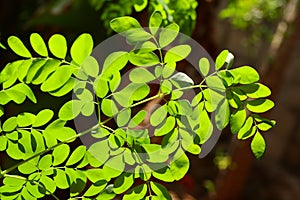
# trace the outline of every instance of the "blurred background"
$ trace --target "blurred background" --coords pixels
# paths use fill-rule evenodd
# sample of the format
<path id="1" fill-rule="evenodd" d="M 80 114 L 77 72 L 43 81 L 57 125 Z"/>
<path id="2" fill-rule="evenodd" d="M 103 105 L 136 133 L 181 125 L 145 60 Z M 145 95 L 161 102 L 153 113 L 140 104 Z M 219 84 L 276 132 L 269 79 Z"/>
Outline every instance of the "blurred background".
<path id="1" fill-rule="evenodd" d="M 96 45 L 113 34 L 108 24 L 111 19 L 119 16 L 130 15 L 138 19 L 142 25 L 147 26 L 148 19 L 153 10 L 161 10 L 167 22 L 173 21 L 179 24 L 183 33 L 189 35 L 203 46 L 213 58 L 223 49 L 229 49 L 235 56 L 235 66 L 250 65 L 260 71 L 262 82 L 270 87 L 272 91 L 271 99 L 276 102 L 276 106 L 271 112 L 265 113 L 268 117 L 276 120 L 277 124 L 275 128 L 263 135 L 267 142 L 267 151 L 262 160 L 257 161 L 251 153 L 248 141 L 238 141 L 228 130 L 224 130 L 220 140 L 214 151 L 201 160 L 196 156 L 190 156 L 191 162 L 191 167 L 187 176 L 181 181 L 167 185 L 175 199 L 192 200 L 197 199 L 229 199 L 262 200 L 266 199 L 291 200 L 300 199 L 300 83 L 300 0 L 197 0 L 36 0 L 2 0 L 0 4 L 0 41 L 2 45 L 7 46 L 6 41 L 9 36 L 16 35 L 28 44 L 30 32 L 39 32 L 47 42 L 51 34 L 60 33 L 66 36 L 70 43 L 81 33 L 88 32 L 94 37 Z M 3 68 L 6 63 L 15 59 L 14 55 L 9 51 L 0 50 L 0 67 Z M 8 105 L 8 114 L 27 108 L 12 105 Z M 64 99 L 52 99 L 57 105 L 61 105 Z"/>

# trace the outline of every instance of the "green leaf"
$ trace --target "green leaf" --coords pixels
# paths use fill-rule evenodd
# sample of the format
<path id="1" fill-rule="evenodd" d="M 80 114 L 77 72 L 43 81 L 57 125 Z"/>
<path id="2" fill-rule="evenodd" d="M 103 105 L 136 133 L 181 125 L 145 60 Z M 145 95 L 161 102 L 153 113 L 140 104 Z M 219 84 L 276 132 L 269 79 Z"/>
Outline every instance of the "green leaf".
<path id="1" fill-rule="evenodd" d="M 119 177 L 117 176 L 121 175 L 124 170 L 125 166 L 125 161 L 124 163 L 123 155 L 121 154 L 118 155 L 113 157 L 108 160 L 105 164 L 103 168 L 104 172 L 104 174 L 107 179 L 112 178 Z"/>
<path id="2" fill-rule="evenodd" d="M 41 185 L 42 184 L 44 187 L 45 192 L 44 190 L 43 193 L 48 194 L 52 194 L 54 193 L 56 189 L 56 185 L 54 181 L 52 179 L 45 175 L 42 175 L 39 181 Z"/>
<path id="3" fill-rule="evenodd" d="M 269 110 L 275 106 L 274 102 L 268 99 L 259 99 L 255 100 L 247 101 L 247 102 L 246 106 L 249 111 L 256 113 L 263 113 Z"/>
<path id="4" fill-rule="evenodd" d="M 140 12 L 146 8 L 148 4 L 148 0 L 135 0 L 134 8 L 136 12 Z"/>
<path id="5" fill-rule="evenodd" d="M 48 45 L 50 50 L 52 54 L 58 58 L 65 59 L 67 51 L 67 42 L 64 36 L 59 34 L 56 34 L 52 35 L 48 42 Z"/>
<path id="6" fill-rule="evenodd" d="M 103 99 L 102 103 L 101 104 L 101 109 L 104 114 L 109 117 L 113 117 L 116 113 L 117 115 L 118 109 L 114 101 L 110 99 Z"/>
<path id="7" fill-rule="evenodd" d="M 65 120 L 71 120 L 77 117 L 81 111 L 83 104 L 83 102 L 79 100 L 71 100 L 64 104 L 59 111 L 58 115 L 60 119 Z"/>
<path id="8" fill-rule="evenodd" d="M 253 117 L 248 117 L 248 118 L 245 123 L 239 131 L 238 134 L 238 139 L 246 139 L 252 131 L 251 126 L 252 128 L 253 122 Z"/>
<path id="9" fill-rule="evenodd" d="M 230 125 L 231 131 L 234 135 L 235 134 L 241 129 L 245 122 L 247 116 L 246 115 L 246 110 L 242 108 L 243 109 L 236 110 L 232 115 L 231 113 L 230 121 Z"/>
<path id="10" fill-rule="evenodd" d="M 33 103 L 37 103 L 36 97 L 35 96 L 33 92 L 29 86 L 23 83 L 20 83 L 15 85 L 8 90 L 17 92 L 22 93 L 28 97 Z"/>
<path id="11" fill-rule="evenodd" d="M 102 73 L 100 74 L 108 80 L 108 77 L 115 73 L 117 71 L 119 71 L 124 68 L 128 61 L 128 52 L 122 51 L 117 51 L 119 52 L 114 52 L 108 55 L 105 60 L 103 66 Z"/>
<path id="12" fill-rule="evenodd" d="M 56 137 L 59 141 L 64 141 L 69 140 L 71 143 L 70 138 L 73 138 L 76 134 L 76 132 L 71 128 L 67 127 L 63 127 L 49 128 L 49 126 L 48 126 L 45 131 L 49 132 L 51 134 Z M 74 137 L 73 142 L 75 139 Z"/>
<path id="13" fill-rule="evenodd" d="M 196 131 L 197 134 L 200 138 L 200 144 L 202 144 L 206 142 L 211 135 L 213 130 L 213 126 L 209 116 L 206 110 L 202 110 L 204 111 L 201 111 L 199 117 L 198 122 L 199 120 L 199 126 L 200 126 Z"/>
<path id="14" fill-rule="evenodd" d="M 163 29 L 162 30 L 159 36 L 159 44 L 161 48 L 168 46 L 170 43 L 174 41 L 178 34 L 179 30 L 179 26 L 177 24 L 173 23 L 167 26 Z"/>
<path id="15" fill-rule="evenodd" d="M 140 24 L 135 18 L 127 16 L 123 16 L 123 17 L 114 18 L 114 19 L 110 21 L 110 25 L 113 30 L 118 33 L 122 33 L 131 29 L 141 28 L 141 26 Z"/>
<path id="16" fill-rule="evenodd" d="M 66 160 L 69 155 L 70 151 L 70 147 L 66 144 L 63 144 L 59 146 L 54 149 L 52 154 L 53 156 L 53 166 L 56 166 L 62 163 Z"/>
<path id="17" fill-rule="evenodd" d="M 31 194 L 35 197 L 37 198 L 41 198 L 45 196 L 45 192 L 43 188 L 41 187 L 43 186 L 37 185 L 38 184 L 28 182 L 26 185 L 26 188 L 30 194 Z"/>
<path id="18" fill-rule="evenodd" d="M 52 96 L 59 97 L 63 96 L 67 94 L 74 89 L 75 83 L 76 83 L 76 79 L 72 77 L 64 84 L 64 85 L 57 89 L 53 91 L 49 92 Z"/>
<path id="19" fill-rule="evenodd" d="M 0 138 L 0 151 L 4 151 L 6 149 L 7 145 L 7 141 L 8 141 L 7 137 L 6 137 L 3 135 L 1 135 Z"/>
<path id="20" fill-rule="evenodd" d="M 224 85 L 221 79 L 217 76 L 210 76 L 206 78 L 206 82 L 208 87 L 212 90 L 218 91 L 220 93 L 221 91 L 221 93 L 225 92 L 225 86 Z M 220 95 L 225 96 L 225 93 Z M 209 93 L 212 95 L 212 92 Z"/>
<path id="21" fill-rule="evenodd" d="M 6 49 L 6 48 L 0 41 L 0 48 L 4 49 L 5 51 Z"/>
<path id="22" fill-rule="evenodd" d="M 86 147 L 83 145 L 80 146 L 75 149 L 66 163 L 66 167 L 67 166 L 73 165 L 81 160 L 84 156 L 86 152 Z"/>
<path id="23" fill-rule="evenodd" d="M 100 76 L 98 76 L 95 81 L 93 85 L 94 89 L 95 92 L 98 97 L 103 98 L 107 95 L 108 91 L 109 91 L 108 84 L 107 80 L 104 80 L 104 78 Z"/>
<path id="24" fill-rule="evenodd" d="M 230 110 L 229 105 L 227 99 L 224 98 L 220 103 L 217 108 L 216 110 L 215 119 L 216 125 L 219 130 L 223 130 L 228 124 L 230 119 Z"/>
<path id="25" fill-rule="evenodd" d="M 35 120 L 32 125 L 34 127 L 39 127 L 44 125 L 49 122 L 52 118 L 54 114 L 55 113 L 51 110 L 49 109 L 45 109 L 41 111 L 37 114 L 37 115 Z"/>
<path id="26" fill-rule="evenodd" d="M 92 183 L 96 183 L 102 180 L 106 180 L 103 178 L 105 177 L 103 173 L 103 170 L 98 168 L 94 168 L 96 169 L 90 169 L 86 171 L 85 172 L 85 173 L 88 178 Z"/>
<path id="27" fill-rule="evenodd" d="M 160 61 L 158 57 L 155 53 L 151 52 L 147 53 L 134 53 L 133 51 L 129 53 L 129 61 L 133 64 L 137 66 L 147 67 L 155 65 L 160 63 Z"/>
<path id="28" fill-rule="evenodd" d="M 83 69 L 86 74 L 92 77 L 97 77 L 99 73 L 99 67 L 98 62 L 94 57 L 90 56 L 89 56 L 83 61 L 82 66 Z"/>
<path id="29" fill-rule="evenodd" d="M 155 130 L 154 135 L 157 136 L 162 136 L 168 134 L 172 129 L 173 131 L 176 121 L 175 123 L 175 118 L 173 116 L 169 116 L 164 123 L 160 124 Z"/>
<path id="30" fill-rule="evenodd" d="M 86 33 L 82 34 L 74 41 L 74 42 L 71 48 L 70 53 L 73 60 L 74 61 L 80 66 L 91 53 L 93 49 L 93 40 L 91 35 Z"/>
<path id="31" fill-rule="evenodd" d="M 129 148 L 125 148 L 124 155 L 124 160 L 126 164 L 133 165 L 135 164 L 135 159 L 133 155 L 133 153 Z"/>
<path id="32" fill-rule="evenodd" d="M 221 69 L 226 62 L 227 57 L 229 53 L 229 51 L 227 50 L 223 50 L 217 57 L 216 59 L 215 68 L 217 70 Z"/>
<path id="33" fill-rule="evenodd" d="M 94 113 L 95 109 L 95 105 L 94 102 L 85 102 L 81 110 L 82 115 L 85 116 L 90 116 Z"/>
<path id="34" fill-rule="evenodd" d="M 165 105 L 163 106 L 161 106 L 154 111 L 151 115 L 150 119 L 150 123 L 152 126 L 156 126 L 160 124 L 167 116 L 167 110 Z"/>
<path id="35" fill-rule="evenodd" d="M 121 80 L 121 76 L 120 72 L 115 72 L 114 74 L 113 72 L 112 78 L 109 82 L 109 87 L 112 92 L 116 92 L 114 91 L 119 87 Z"/>
<path id="36" fill-rule="evenodd" d="M 193 99 L 191 105 L 194 107 L 198 105 L 202 99 L 203 95 L 202 91 L 201 93 L 200 91 Z"/>
<path id="37" fill-rule="evenodd" d="M 17 121 L 18 127 L 26 127 L 32 125 L 35 120 L 36 120 L 36 116 L 34 114 L 30 113 L 22 113 L 17 116 Z"/>
<path id="38" fill-rule="evenodd" d="M 182 179 L 187 172 L 189 168 L 189 160 L 185 153 L 181 150 L 180 150 L 176 152 L 170 164 L 170 169 L 173 175 L 173 177 L 175 180 L 179 180 Z"/>
<path id="39" fill-rule="evenodd" d="M 44 156 L 40 159 L 40 160 L 38 164 L 38 168 L 41 170 L 49 169 L 51 167 L 52 163 L 53 160 L 52 155 L 48 154 Z"/>
<path id="40" fill-rule="evenodd" d="M 123 89 L 120 92 L 114 93 L 113 97 L 115 98 L 115 99 L 121 106 L 126 107 L 130 106 L 133 102 L 134 101 L 139 101 L 143 99 L 148 95 L 150 91 L 150 87 L 147 84 L 143 83 L 131 83 L 128 85 Z"/>
<path id="41" fill-rule="evenodd" d="M 23 43 L 18 37 L 14 36 L 10 36 L 7 41 L 10 48 L 18 55 L 22 57 L 29 58 L 31 58 L 31 55 L 27 48 L 25 47 Z"/>
<path id="42" fill-rule="evenodd" d="M 86 192 L 84 194 L 85 197 L 89 197 L 94 196 L 98 194 L 105 189 L 105 188 L 107 184 L 108 183 L 104 180 L 102 180 L 90 186 Z"/>
<path id="43" fill-rule="evenodd" d="M 208 59 L 204 57 L 200 59 L 199 62 L 198 66 L 200 71 L 203 76 L 207 76 L 209 72 L 210 68 L 210 64 Z"/>
<path id="44" fill-rule="evenodd" d="M 46 63 L 37 71 L 36 75 L 33 77 L 32 84 L 38 85 L 43 83 L 49 76 L 52 72 L 53 72 L 60 66 L 61 62 L 57 60 L 53 59 L 47 59 Z M 20 70 L 19 71 L 19 79 L 22 80 L 22 78 Z M 21 72 L 23 73 L 27 74 L 27 72 Z"/>
<path id="45" fill-rule="evenodd" d="M 35 158 L 34 158 L 31 160 L 18 166 L 18 169 L 21 173 L 26 174 L 31 174 L 36 171 L 38 170 L 37 165 L 38 162 L 40 158 L 39 156 Z"/>
<path id="46" fill-rule="evenodd" d="M 138 43 L 136 47 L 135 46 L 135 51 L 137 51 L 139 53 L 147 53 L 151 52 L 158 49 L 157 48 L 156 44 L 154 44 L 154 43 L 150 41 L 145 41 L 147 42 Z"/>
<path id="47" fill-rule="evenodd" d="M 54 180 L 57 187 L 61 189 L 66 189 L 70 187 L 70 181 L 66 174 L 63 170 L 59 169 L 55 169 L 55 173 Z"/>
<path id="48" fill-rule="evenodd" d="M 87 89 L 81 89 L 83 90 L 78 90 L 75 92 L 77 97 L 78 97 L 78 99 L 84 102 L 89 101 L 89 102 L 94 100 L 93 94 Z"/>
<path id="49" fill-rule="evenodd" d="M 131 117 L 131 109 L 129 108 L 125 108 L 127 109 L 124 109 L 118 113 L 117 117 L 117 121 L 116 121 L 118 126 L 121 127 L 126 125 L 130 119 Z"/>
<path id="50" fill-rule="evenodd" d="M 67 83 L 70 78 L 73 72 L 73 69 L 75 69 L 71 66 L 61 66 L 63 67 L 59 67 L 54 73 L 53 72 L 50 76 L 41 86 L 41 90 L 44 92 L 54 91 L 55 90 Z"/>
<path id="51" fill-rule="evenodd" d="M 258 73 L 254 68 L 247 66 L 241 66 L 243 67 L 234 68 L 236 69 L 229 70 L 231 74 L 234 77 L 235 81 L 241 84 L 249 84 L 257 82 L 260 78 L 259 74 Z"/>
<path id="52" fill-rule="evenodd" d="M 238 87 L 237 88 L 243 91 L 248 97 L 253 98 L 263 98 L 268 96 L 271 95 L 271 90 L 266 86 L 262 84 L 258 83 L 254 83 L 254 84 L 245 85 Z"/>
<path id="53" fill-rule="evenodd" d="M 138 112 L 130 121 L 128 125 L 129 128 L 133 128 L 138 126 L 141 122 L 142 123 L 145 118 L 147 114 L 148 113 L 144 110 L 142 110 Z"/>
<path id="54" fill-rule="evenodd" d="M 89 160 L 98 165 L 98 164 L 102 165 L 109 157 L 110 156 L 109 151 L 110 153 L 110 148 L 108 144 L 108 140 L 102 140 L 104 141 L 100 141 L 93 144 L 91 146 L 88 150 L 88 151 L 91 155 L 87 154 L 89 155 Z M 101 151 L 101 154 L 98 153 Z"/>
<path id="55" fill-rule="evenodd" d="M 251 143 L 251 149 L 254 155 L 257 159 L 261 159 L 261 157 L 262 157 L 264 153 L 266 148 L 266 144 L 264 139 L 261 134 L 257 131 Z"/>
<path id="56" fill-rule="evenodd" d="M 10 89 L 6 91 L 6 95 L 10 98 L 8 101 L 13 100 L 15 103 L 20 104 L 24 102 L 26 98 L 26 97 L 27 96 L 22 93 L 18 91 L 12 90 L 14 89 Z"/>
<path id="57" fill-rule="evenodd" d="M 15 186 L 21 186 L 26 183 L 26 180 L 20 179 L 23 177 L 19 177 L 17 176 L 15 177 L 5 177 L 3 180 L 4 185 Z"/>
<path id="58" fill-rule="evenodd" d="M 172 91 L 172 83 L 168 80 L 163 80 L 160 86 L 160 89 L 162 93 L 167 94 L 171 93 Z"/>
<path id="59" fill-rule="evenodd" d="M 17 81 L 17 78 L 18 70 L 23 63 L 22 61 L 16 61 L 12 63 L 8 63 L 1 72 L 0 75 L 0 83 L 3 83 L 3 89 L 9 88 L 11 86 Z"/>
<path id="60" fill-rule="evenodd" d="M 134 178 L 132 173 L 123 173 L 122 175 L 117 178 L 114 182 L 114 189 L 113 189 L 116 194 L 120 194 L 124 192 L 130 188 L 133 184 L 134 182 Z"/>
<path id="61" fill-rule="evenodd" d="M 123 200 L 127 200 L 140 199 L 144 199 L 142 198 L 146 195 L 147 191 L 147 185 L 145 184 L 141 185 L 135 187 L 128 192 L 123 196 Z"/>
<path id="62" fill-rule="evenodd" d="M 46 60 L 44 59 L 37 59 L 33 61 L 32 64 L 29 69 L 26 76 L 26 82 L 27 84 L 31 83 L 34 78 L 36 75 L 40 70 L 46 62 Z"/>
<path id="63" fill-rule="evenodd" d="M 173 47 L 167 51 L 164 58 L 164 62 L 167 63 L 172 62 L 176 62 L 180 61 L 184 59 L 189 55 L 191 51 L 191 47 L 188 45 L 180 45 Z"/>
<path id="64" fill-rule="evenodd" d="M 3 131 L 8 132 L 10 132 L 14 130 L 17 126 L 17 117 L 12 117 L 8 119 L 3 123 L 2 127 Z"/>
<path id="65" fill-rule="evenodd" d="M 113 30 L 118 33 L 126 37 L 127 41 L 131 44 L 133 44 L 137 42 L 144 41 L 149 39 L 153 36 L 152 35 L 145 31 L 141 26 L 137 20 L 133 18 L 128 16 L 123 16 L 125 17 L 119 17 L 114 19 L 110 21 L 110 25 Z"/>
<path id="66" fill-rule="evenodd" d="M 32 33 L 30 36 L 30 42 L 34 50 L 40 55 L 46 57 L 48 57 L 48 51 L 45 43 L 42 37 L 37 33 Z"/>
<path id="67" fill-rule="evenodd" d="M 163 18 L 160 12 L 158 11 L 154 11 L 150 17 L 149 23 L 150 31 L 154 36 L 157 32 L 163 20 Z"/>
<path id="68" fill-rule="evenodd" d="M 110 200 L 114 199 L 116 195 L 113 191 L 113 184 L 108 185 L 99 195 L 98 195 L 96 199 L 99 200 L 105 199 L 106 200 Z"/>
<path id="69" fill-rule="evenodd" d="M 169 62 L 168 64 L 167 62 L 163 68 L 162 72 L 163 78 L 166 78 L 164 79 L 168 78 L 175 72 L 176 68 L 176 62 Z"/>
<path id="70" fill-rule="evenodd" d="M 32 129 L 31 132 L 30 141 L 32 148 L 33 152 L 35 153 L 39 153 L 45 150 L 45 144 L 44 139 L 42 133 L 34 129 Z"/>
<path id="71" fill-rule="evenodd" d="M 143 144 L 142 146 L 145 150 L 147 154 L 147 161 L 151 162 L 152 163 L 161 163 L 165 162 L 169 159 L 169 155 L 163 150 L 162 149 L 161 145 L 155 144 Z M 150 169 L 146 171 L 147 172 L 145 173 L 153 171 Z"/>
<path id="72" fill-rule="evenodd" d="M 174 85 L 178 88 L 187 87 L 193 85 L 194 85 L 194 81 L 186 74 L 182 72 L 179 72 L 177 73 L 170 78 L 170 79 Z M 175 81 L 175 85 L 174 83 Z"/>
<path id="73" fill-rule="evenodd" d="M 24 78 L 25 78 L 32 64 L 32 60 L 30 59 L 26 59 L 28 60 L 18 61 L 17 61 L 13 63 L 17 63 L 16 64 L 20 62 L 20 66 L 19 64 L 17 68 L 14 69 L 18 69 L 17 71 L 17 75 L 16 75 L 20 82 L 24 82 Z M 0 73 L 2 74 L 6 69 L 5 67 L 4 70 Z"/>
<path id="74" fill-rule="evenodd" d="M 129 79 L 134 83 L 146 83 L 154 80 L 155 78 L 155 76 L 150 72 L 146 69 L 144 68 L 136 68 L 132 70 L 129 75 Z"/>
<path id="75" fill-rule="evenodd" d="M 162 185 L 158 183 L 152 182 L 152 181 L 150 182 L 151 188 L 153 191 L 158 197 L 158 199 L 172 200 L 172 198 L 170 194 L 166 188 Z"/>
<path id="76" fill-rule="evenodd" d="M 1 105 L 0 108 L 0 117 L 4 115 L 4 109 Z M 0 133 L 2 130 L 0 126 L 0 128 Z"/>

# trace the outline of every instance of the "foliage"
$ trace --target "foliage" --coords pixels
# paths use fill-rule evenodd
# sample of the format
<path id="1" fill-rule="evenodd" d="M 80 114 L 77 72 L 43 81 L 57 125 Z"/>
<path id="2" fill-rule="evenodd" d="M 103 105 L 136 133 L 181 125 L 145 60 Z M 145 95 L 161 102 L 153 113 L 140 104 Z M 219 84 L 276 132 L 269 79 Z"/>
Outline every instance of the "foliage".
<path id="1" fill-rule="evenodd" d="M 260 0 L 251 0 L 247 1 L 237 0 L 231 0 L 228 5 L 225 9 L 221 11 L 220 16 L 222 18 L 229 18 L 231 22 L 235 27 L 243 29 L 253 25 L 261 24 L 262 22 L 272 20 L 277 18 L 280 17 L 281 9 L 285 1 L 285 0 L 266 1 Z"/>
<path id="2" fill-rule="evenodd" d="M 179 26 L 173 22 L 163 29 L 157 29 L 162 25 L 163 16 L 157 11 L 150 16 L 149 31 L 142 28 L 138 21 L 131 17 L 121 17 L 113 19 L 110 23 L 112 29 L 124 36 L 133 49 L 129 51 L 116 51 L 107 56 L 100 71 L 98 62 L 91 55 L 93 48 L 93 38 L 88 34 L 81 34 L 68 50 L 65 36 L 54 34 L 49 40 L 47 45 L 39 34 L 33 33 L 30 37 L 30 44 L 38 57 L 34 57 L 20 39 L 14 36 L 8 37 L 8 47 L 23 59 L 8 63 L 0 74 L 0 82 L 3 88 L 0 92 L 1 117 L 6 110 L 2 107 L 11 101 L 21 105 L 27 98 L 34 103 L 38 102 L 31 88 L 32 85 L 39 85 L 41 91 L 57 97 L 65 96 L 73 90 L 76 98 L 67 102 L 61 107 L 57 119 L 51 109 L 44 109 L 37 113 L 24 112 L 5 120 L 1 126 L 0 149 L 18 163 L 6 169 L 1 169 L 3 184 L 0 188 L 0 199 L 38 199 L 50 195 L 57 200 L 55 193 L 58 189 L 68 189 L 71 199 L 112 199 L 117 195 L 122 195 L 124 199 L 172 199 L 165 187 L 157 182 L 172 182 L 182 179 L 189 169 L 189 160 L 186 152 L 198 155 L 203 144 L 209 139 L 215 128 L 222 131 L 229 123 L 232 132 L 241 140 L 252 139 L 251 148 L 256 158 L 261 158 L 265 150 L 265 143 L 262 133 L 273 127 L 275 122 L 258 115 L 271 109 L 275 104 L 267 98 L 271 92 L 265 85 L 258 83 L 259 75 L 254 68 L 247 66 L 232 69 L 233 55 L 226 50 L 220 53 L 213 66 L 205 56 L 199 60 L 199 72 L 205 78 L 198 84 L 182 72 L 176 72 L 176 64 L 186 58 L 192 50 L 188 44 L 172 44 L 179 33 Z M 98 124 L 80 133 L 68 126 L 68 122 L 80 115 L 88 117 L 93 114 L 95 109 L 98 114 Z M 138 106 L 157 98 L 162 99 L 162 104 L 151 113 L 141 109 L 135 110 Z M 120 87 L 121 77 L 121 70 L 127 68 L 128 64 L 135 65 L 134 69 L 129 72 L 130 83 L 124 87 Z M 94 140 L 91 146 L 80 145 L 72 149 L 72 142 L 84 135 L 88 135 Z M 158 93 L 151 97 L 149 83 L 155 80 L 160 84 Z M 181 98 L 185 92 L 193 89 L 198 93 L 192 100 Z M 140 124 L 149 116 L 149 124 L 154 128 L 154 134 Z M 161 142 L 152 142 L 151 134 Z M 116 127 L 109 125 L 114 118 L 116 122 Z M 92 86 L 93 90 L 86 89 L 86 85 Z"/>
<path id="3" fill-rule="evenodd" d="M 114 18 L 123 16 L 131 14 L 133 10 L 137 12 L 140 12 L 146 9 L 151 13 L 156 10 L 161 12 L 165 24 L 172 22 L 177 23 L 181 28 L 181 32 L 186 33 L 184 34 L 190 35 L 195 27 L 196 17 L 196 8 L 198 4 L 196 0 L 133 0 L 135 1 L 128 0 L 108 1 L 94 0 L 90 0 L 91 5 L 97 10 L 101 10 L 101 20 L 105 23 L 110 20 Z M 109 24 L 106 25 L 109 26 Z"/>

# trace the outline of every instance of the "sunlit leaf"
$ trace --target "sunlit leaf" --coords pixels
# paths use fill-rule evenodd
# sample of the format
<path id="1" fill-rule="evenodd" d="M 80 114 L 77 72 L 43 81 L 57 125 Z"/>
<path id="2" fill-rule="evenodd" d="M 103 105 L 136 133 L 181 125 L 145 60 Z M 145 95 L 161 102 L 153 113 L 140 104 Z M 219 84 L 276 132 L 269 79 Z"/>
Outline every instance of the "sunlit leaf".
<path id="1" fill-rule="evenodd" d="M 261 159 L 261 158 L 263 155 L 265 151 L 266 145 L 265 141 L 261 134 L 258 132 L 257 131 L 251 143 L 251 149 L 253 153 L 257 159 Z"/>
<path id="2" fill-rule="evenodd" d="M 34 50 L 40 55 L 46 57 L 48 56 L 48 51 L 45 43 L 42 37 L 37 33 L 34 33 L 30 35 L 30 42 Z"/>
<path id="3" fill-rule="evenodd" d="M 227 57 L 229 53 L 229 52 L 228 50 L 224 50 L 217 56 L 215 66 L 216 70 L 219 70 L 226 62 Z"/>
<path id="4" fill-rule="evenodd" d="M 168 63 L 171 62 L 176 62 L 180 61 L 184 59 L 189 55 L 191 51 L 191 47 L 188 45 L 180 45 L 173 47 L 167 51 L 164 58 L 164 62 Z"/>
<path id="5" fill-rule="evenodd" d="M 85 34 L 81 34 L 74 42 L 71 48 L 70 53 L 73 60 L 74 61 L 80 66 L 91 53 L 93 49 L 93 40 L 90 34 L 84 33 Z"/>
<path id="6" fill-rule="evenodd" d="M 247 101 L 247 102 L 246 106 L 249 111 L 256 113 L 263 113 L 269 110 L 275 106 L 274 102 L 268 99 L 259 99 L 255 100 Z"/>
<path id="7" fill-rule="evenodd" d="M 146 69 L 142 68 L 136 68 L 132 70 L 129 75 L 130 80 L 135 83 L 146 83 L 151 81 L 155 79 L 155 76 L 150 72 Z"/>
<path id="8" fill-rule="evenodd" d="M 173 23 L 167 26 L 163 29 L 162 30 L 159 36 L 159 44 L 161 48 L 168 46 L 170 43 L 174 41 L 178 34 L 179 30 L 179 26 L 177 24 Z"/>
<path id="9" fill-rule="evenodd" d="M 157 33 L 158 29 L 160 26 L 162 22 L 163 18 L 160 12 L 159 11 L 155 11 L 155 13 L 154 11 L 150 17 L 149 23 L 150 31 L 154 36 Z"/>
<path id="10" fill-rule="evenodd" d="M 52 54 L 58 58 L 65 59 L 67 51 L 67 42 L 64 36 L 59 34 L 55 34 L 53 35 L 52 35 L 48 42 L 49 48 Z"/>
<path id="11" fill-rule="evenodd" d="M 24 45 L 23 43 L 18 37 L 14 36 L 11 36 L 9 37 L 7 42 L 10 48 L 18 55 L 22 57 L 30 58 L 31 56 L 30 52 L 28 50 Z"/>
<path id="12" fill-rule="evenodd" d="M 70 147 L 67 144 L 63 144 L 59 146 L 54 149 L 52 154 L 53 156 L 53 164 L 54 166 L 58 165 L 62 163 L 66 160 L 69 155 L 70 151 Z"/>
<path id="13" fill-rule="evenodd" d="M 203 76 L 207 76 L 209 72 L 210 68 L 210 64 L 208 59 L 204 57 L 205 58 L 201 58 L 199 61 L 199 62 L 198 66 L 200 71 Z"/>

